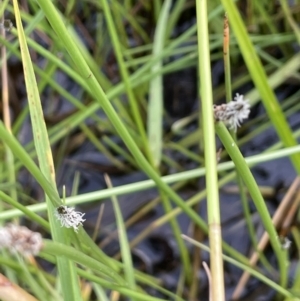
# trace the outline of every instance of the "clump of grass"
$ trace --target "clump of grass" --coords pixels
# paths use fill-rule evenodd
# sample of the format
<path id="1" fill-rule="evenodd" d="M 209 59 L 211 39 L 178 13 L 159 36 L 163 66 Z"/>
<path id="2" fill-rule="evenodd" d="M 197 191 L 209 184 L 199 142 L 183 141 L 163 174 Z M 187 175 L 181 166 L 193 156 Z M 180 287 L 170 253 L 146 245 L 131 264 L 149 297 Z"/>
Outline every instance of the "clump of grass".
<path id="1" fill-rule="evenodd" d="M 115 300 L 116 296 L 133 300 L 194 300 L 200 295 L 197 275 L 201 265 L 198 251 L 191 254 L 181 235 L 182 229 L 177 215 L 184 213 L 189 218 L 193 239 L 208 236 L 210 248 L 210 300 L 225 300 L 223 260 L 229 261 L 267 284 L 278 292 L 280 299 L 296 297 L 300 274 L 296 273 L 291 290 L 287 290 L 288 270 L 288 249 L 284 248 L 279 238 L 279 221 L 274 225 L 262 195 L 249 166 L 284 156 L 290 156 L 295 170 L 300 171 L 299 150 L 296 141 L 300 131 L 292 131 L 286 119 L 298 108 L 298 90 L 280 105 L 273 90 L 285 84 L 291 76 L 299 81 L 299 54 L 294 52 L 291 43 L 299 43 L 299 31 L 295 25 L 299 17 L 297 6 L 289 6 L 281 0 L 283 11 L 271 17 L 267 13 L 266 4 L 276 12 L 275 4 L 264 1 L 243 7 L 229 1 L 196 1 L 196 23 L 181 29 L 180 21 L 191 4 L 180 0 L 171 5 L 171 1 L 136 2 L 124 1 L 81 2 L 61 2 L 57 7 L 47 0 L 28 1 L 28 7 L 19 8 L 17 1 L 4 1 L 1 12 L 15 20 L 13 29 L 3 18 L 1 27 L 2 31 L 2 82 L 4 123 L 0 122 L 0 134 L 3 144 L 2 153 L 1 222 L 9 220 L 15 224 L 0 230 L 1 247 L 18 250 L 12 254 L 4 251 L 0 257 L 4 273 L 14 285 L 8 292 L 0 288 L 0 297 L 4 300 L 13 300 L 22 297 L 27 300 Z M 252 242 L 262 264 L 272 269 L 257 240 L 252 226 L 245 188 L 251 197 L 264 226 L 278 263 L 278 283 L 269 280 L 261 270 L 255 270 L 253 262 L 222 240 L 219 189 L 231 180 L 239 182 L 241 197 Z M 62 202 L 56 176 L 65 157 L 80 146 L 83 141 L 89 141 L 115 169 L 124 173 L 139 170 L 148 176 L 149 180 L 113 188 L 110 178 L 106 176 L 107 189 L 68 197 Z M 160 279 L 136 269 L 133 265 L 131 256 L 133 248 L 154 231 L 166 223 L 170 224 L 179 252 L 181 274 L 176 292 L 166 289 Z M 199 68 L 199 83 L 195 77 L 202 110 L 177 121 L 173 127 L 167 128 L 163 125 L 174 118 L 163 108 L 164 92 L 163 76 L 190 68 Z M 105 254 L 86 232 L 84 214 L 69 207 L 108 198 L 113 203 L 117 228 L 106 239 L 118 236 L 121 251 L 117 260 Z M 159 196 L 125 221 L 116 196 L 151 188 L 158 188 Z M 280 141 L 262 154 L 245 160 L 240 151 L 252 138 L 271 127 L 276 130 Z M 9 73 L 6 65 L 11 59 L 22 61 L 25 88 L 15 79 L 15 87 L 24 89 L 25 104 L 21 112 L 14 107 L 9 94 Z M 127 236 L 127 229 L 161 201 L 166 212 L 130 241 Z M 29 204 L 30 194 L 18 180 L 25 168 L 45 196 L 35 197 L 35 204 Z M 184 200 L 178 191 L 192 180 L 206 176 L 206 188 Z M 224 58 L 225 86 L 212 87 L 211 65 Z M 39 248 L 29 254 L 21 245 L 28 246 L 33 240 L 17 225 L 25 221 L 28 227 L 38 229 Z M 261 100 L 267 115 L 242 123 L 248 116 L 251 107 Z M 220 163 L 217 159 L 215 133 L 219 136 L 225 149 L 220 155 L 221 159 L 229 154 L 230 162 Z M 208 203 L 208 221 L 198 214 L 197 206 L 206 198 Z M 201 168 L 187 170 L 169 153 L 183 156 L 188 163 Z M 243 96 L 250 101 L 246 103 L 239 94 L 231 103 L 233 91 L 242 90 L 251 83 L 255 85 Z M 32 141 L 23 142 L 22 127 L 28 126 L 29 119 L 32 132 Z M 54 103 L 56 97 L 69 111 L 61 117 Z M 40 267 L 38 257 L 57 267 L 54 272 Z M 299 250 L 299 231 L 293 228 L 291 232 Z M 222 41 L 224 9 L 227 13 L 224 42 Z M 237 137 L 232 137 L 223 122 L 237 132 Z M 76 178 L 73 187 L 66 187 L 76 193 L 78 186 Z M 288 215 L 291 222 L 295 216 L 295 208 Z M 163 297 L 149 296 L 148 289 Z M 280 51 L 280 57 L 273 56 L 273 49 Z M 203 245 L 190 238 L 192 243 L 205 249 Z M 66 79 L 66 83 L 59 83 L 59 75 Z M 12 235 L 7 229 L 21 229 Z M 228 104 L 219 105 L 219 101 L 225 98 Z M 280 22 L 284 23 L 285 33 L 280 29 Z M 241 67 L 241 56 L 245 64 Z"/>

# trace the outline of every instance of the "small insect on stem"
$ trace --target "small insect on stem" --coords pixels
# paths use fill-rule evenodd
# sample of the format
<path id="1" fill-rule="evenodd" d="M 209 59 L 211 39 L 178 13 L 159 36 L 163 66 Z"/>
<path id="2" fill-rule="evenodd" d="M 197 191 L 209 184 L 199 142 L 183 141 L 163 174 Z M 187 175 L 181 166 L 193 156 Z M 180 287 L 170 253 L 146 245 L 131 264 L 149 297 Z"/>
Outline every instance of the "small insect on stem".
<path id="1" fill-rule="evenodd" d="M 61 206 L 63 205 L 60 206 L 56 209 L 58 213 L 62 215 L 67 214 L 67 209 L 66 211 L 65 206 Z"/>

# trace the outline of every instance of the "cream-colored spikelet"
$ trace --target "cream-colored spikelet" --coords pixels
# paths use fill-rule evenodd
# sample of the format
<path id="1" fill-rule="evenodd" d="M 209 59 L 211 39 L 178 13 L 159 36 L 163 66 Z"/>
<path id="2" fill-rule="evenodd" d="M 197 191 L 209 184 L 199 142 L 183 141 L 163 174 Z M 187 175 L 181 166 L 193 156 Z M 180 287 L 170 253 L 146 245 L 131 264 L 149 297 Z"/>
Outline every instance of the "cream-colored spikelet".
<path id="1" fill-rule="evenodd" d="M 0 229 L 0 249 L 4 248 L 8 249 L 11 253 L 17 253 L 22 255 L 25 257 L 37 255 L 41 249 L 43 245 L 42 241 L 42 237 L 40 233 L 31 231 L 31 230 L 24 226 L 17 225 L 13 224 L 9 224 L 4 227 Z"/>
<path id="2" fill-rule="evenodd" d="M 236 96 L 233 101 L 229 102 L 230 103 L 220 105 L 216 105 L 213 107 L 214 113 L 214 117 L 216 121 L 221 121 L 225 123 L 231 129 L 235 131 L 237 130 L 237 127 L 240 127 L 241 122 L 246 119 L 248 118 L 250 111 L 250 105 L 247 100 L 245 100 L 243 95 L 239 95 L 237 92 Z"/>

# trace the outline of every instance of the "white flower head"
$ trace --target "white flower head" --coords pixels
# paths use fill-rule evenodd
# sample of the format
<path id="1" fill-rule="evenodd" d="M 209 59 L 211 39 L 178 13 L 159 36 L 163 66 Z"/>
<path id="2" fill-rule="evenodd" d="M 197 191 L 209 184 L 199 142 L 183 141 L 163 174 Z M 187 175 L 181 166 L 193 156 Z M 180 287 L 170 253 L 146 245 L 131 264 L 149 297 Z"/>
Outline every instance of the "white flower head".
<path id="1" fill-rule="evenodd" d="M 217 106 L 215 105 L 213 109 L 214 109 L 214 116 L 216 121 L 222 121 L 232 129 L 236 131 L 240 124 L 243 120 L 248 118 L 250 111 L 250 106 L 248 102 L 248 100 L 244 100 L 244 96 L 237 93 L 235 99 L 234 97 L 234 101 L 232 101 L 226 104 L 224 104 Z"/>
<path id="2" fill-rule="evenodd" d="M 56 218 L 61 222 L 61 226 L 64 227 L 69 228 L 73 228 L 75 232 L 78 232 L 78 227 L 86 220 L 82 218 L 85 214 L 77 211 L 73 208 L 68 207 L 64 205 L 62 205 L 56 208 L 54 213 Z"/>
<path id="3" fill-rule="evenodd" d="M 32 231 L 26 227 L 13 224 L 9 224 L 4 227 L 0 229 L 0 248 L 6 248 L 12 253 L 18 253 L 26 257 L 33 255 L 37 255 L 41 249 L 43 244 L 42 241 L 42 237 L 40 233 Z"/>

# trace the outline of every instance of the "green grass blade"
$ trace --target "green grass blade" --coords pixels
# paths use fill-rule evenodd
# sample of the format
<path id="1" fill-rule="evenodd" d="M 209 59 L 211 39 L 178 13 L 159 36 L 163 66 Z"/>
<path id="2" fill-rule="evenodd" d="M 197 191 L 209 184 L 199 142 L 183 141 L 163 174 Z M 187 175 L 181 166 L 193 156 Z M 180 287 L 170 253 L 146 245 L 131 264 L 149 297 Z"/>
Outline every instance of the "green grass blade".
<path id="1" fill-rule="evenodd" d="M 261 218 L 264 226 L 269 235 L 270 241 L 277 258 L 279 264 L 281 283 L 282 287 L 286 287 L 287 275 L 287 263 L 285 253 L 281 246 L 276 229 L 275 229 L 267 207 L 262 196 L 260 191 L 251 172 L 238 148 L 238 147 L 223 123 L 218 122 L 215 127 L 218 135 L 229 155 L 234 163 L 239 174 L 242 178 L 245 184 Z"/>
<path id="2" fill-rule="evenodd" d="M 212 301 L 220 301 L 225 300 L 223 261 L 221 256 L 222 250 L 222 239 L 221 234 L 219 193 L 217 173 L 216 146 L 215 137 L 214 120 L 212 108 L 213 106 L 212 83 L 211 78 L 211 66 L 209 40 L 208 27 L 207 6 L 208 2 L 201 0 L 196 1 L 198 48 L 198 66 L 200 81 L 200 96 L 202 109 L 199 114 L 199 124 L 203 129 L 203 136 L 204 148 L 206 172 L 207 200 L 207 209 L 209 229 L 209 243 L 212 251 L 210 260 L 211 280 L 211 293 L 210 297 Z"/>
<path id="3" fill-rule="evenodd" d="M 152 155 L 154 166 L 159 167 L 161 161 L 163 141 L 163 78 L 161 74 L 160 74 L 153 78 L 150 82 L 148 109 L 147 129 L 148 131 L 148 138 Z M 153 47 L 153 57 L 155 57 L 163 51 L 165 40 L 166 27 L 167 27 L 169 12 L 171 4 L 171 0 L 166 0 L 163 5 L 159 17 L 157 25 L 154 36 Z M 159 72 L 161 70 L 163 63 L 162 59 L 153 65 L 152 70 L 153 73 Z"/>
<path id="4" fill-rule="evenodd" d="M 32 126 L 35 145 L 41 170 L 54 189 L 56 188 L 54 167 L 48 135 L 44 120 L 38 89 L 32 64 L 22 24 L 17 1 L 13 0 L 18 34 L 21 51 L 23 67 L 29 105 Z M 66 258 L 57 258 L 60 279 L 63 295 L 65 300 L 81 301 L 81 296 L 74 264 Z M 54 206 L 49 198 L 46 195 L 46 200 L 48 209 L 48 213 L 52 235 L 54 240 L 62 242 L 65 242 L 63 231 L 61 231 L 59 223 L 55 220 L 54 213 Z"/>
<path id="5" fill-rule="evenodd" d="M 129 288 L 131 288 L 134 292 L 136 289 L 136 284 L 134 275 L 133 264 L 132 260 L 130 247 L 128 241 L 126 230 L 126 229 L 121 211 L 120 207 L 119 206 L 118 201 L 115 195 L 112 195 L 111 199 L 116 219 L 117 226 L 119 238 L 121 252 L 122 256 L 122 260 L 124 264 L 124 269 L 125 277 L 128 283 Z M 105 180 L 109 188 L 112 188 L 112 184 L 109 177 L 105 174 Z"/>

